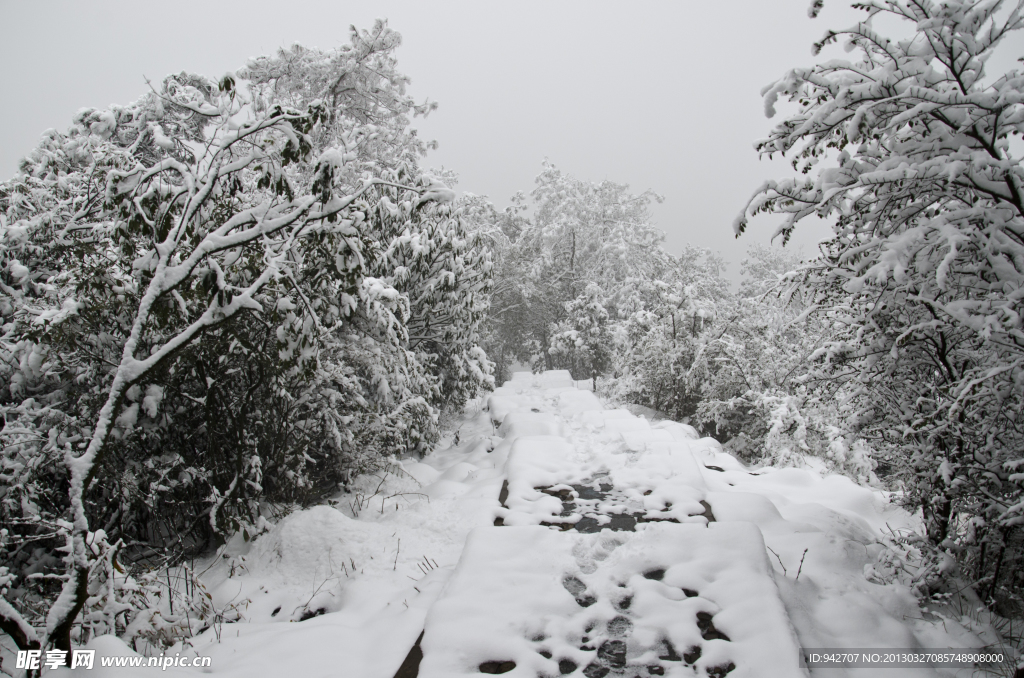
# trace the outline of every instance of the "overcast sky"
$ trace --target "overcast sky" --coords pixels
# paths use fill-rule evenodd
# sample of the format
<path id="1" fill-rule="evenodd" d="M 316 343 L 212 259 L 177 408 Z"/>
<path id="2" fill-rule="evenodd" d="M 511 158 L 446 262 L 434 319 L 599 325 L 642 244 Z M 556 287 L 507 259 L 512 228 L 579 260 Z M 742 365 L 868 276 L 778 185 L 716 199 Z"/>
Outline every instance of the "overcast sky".
<path id="1" fill-rule="evenodd" d="M 809 47 L 829 28 L 846 28 L 859 18 L 844 2 L 832 0 L 816 20 L 807 18 L 808 0 L 766 0 L 572 2 L 553 0 L 367 2 L 333 1 L 160 2 L 31 2 L 0 0 L 0 82 L 4 103 L 0 111 L 0 177 L 12 177 L 19 161 L 47 128 L 65 129 L 77 109 L 132 102 L 146 90 L 145 80 L 184 70 L 215 77 L 243 66 L 247 59 L 296 42 L 327 49 L 347 43 L 350 24 L 366 29 L 380 16 L 403 35 L 398 67 L 413 79 L 412 94 L 440 102 L 438 110 L 415 123 L 423 136 L 441 144 L 425 165 L 453 169 L 461 176 L 458 190 L 487 195 L 501 207 L 516 190 L 529 191 L 545 157 L 567 172 L 584 179 L 626 182 L 637 192 L 650 188 L 666 198 L 655 210 L 655 223 L 667 233 L 667 248 L 676 253 L 687 242 L 721 251 L 735 266 L 750 243 L 767 242 L 776 223 L 769 217 L 754 219 L 748 233 L 736 242 L 730 229 L 733 218 L 763 179 L 788 174 L 785 163 L 759 161 L 751 145 L 771 130 L 758 92 L 790 68 L 815 63 Z M 805 227 L 795 240 L 809 254 L 824 228 Z"/>

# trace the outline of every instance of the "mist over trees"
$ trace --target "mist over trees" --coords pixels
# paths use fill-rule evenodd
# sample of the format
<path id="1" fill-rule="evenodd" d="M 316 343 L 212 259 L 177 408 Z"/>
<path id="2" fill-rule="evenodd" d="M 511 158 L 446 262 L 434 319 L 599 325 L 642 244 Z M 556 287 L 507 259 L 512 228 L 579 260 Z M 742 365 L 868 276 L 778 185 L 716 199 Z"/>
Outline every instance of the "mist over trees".
<path id="1" fill-rule="evenodd" d="M 649 210 L 661 197 L 610 181 L 585 182 L 544 161 L 534 187 L 501 211 L 483 197 L 453 193 L 457 175 L 421 167 L 430 145 L 409 129 L 411 119 L 434 108 L 408 97 L 394 55 L 401 38 L 383 22 L 351 33 L 350 43 L 334 52 L 292 47 L 217 80 L 186 73 L 170 76 L 130 106 L 80 111 L 68 132 L 50 132 L 0 191 L 0 414 L 0 627 L 21 648 L 68 648 L 105 632 L 164 648 L 196 632 L 215 613 L 199 594 L 175 615 L 151 575 L 162 566 L 182 563 L 241 531 L 247 539 L 291 506 L 314 504 L 399 455 L 422 454 L 440 439 L 442 418 L 509 377 L 514 365 L 567 370 L 605 396 L 688 423 L 748 463 L 812 466 L 890 490 L 925 522 L 917 541 L 930 559 L 919 580 L 924 593 L 939 591 L 954 574 L 973 584 L 986 605 L 1008 617 L 1024 611 L 1024 418 L 1024 177 L 1019 144 L 1024 128 L 1024 74 L 984 72 L 989 54 L 1024 24 L 1024 2 L 863 2 L 867 20 L 846 31 L 826 33 L 817 50 L 845 40 L 850 55 L 789 72 L 763 92 L 770 117 L 783 98 L 786 112 L 756 151 L 789 158 L 801 176 L 765 182 L 732 225 L 738 237 L 756 213 L 780 214 L 782 242 L 809 216 L 828 220 L 833 235 L 807 258 L 787 249 L 751 246 L 734 290 L 719 254 L 698 247 L 668 253 Z M 872 27 L 875 16 L 906 21 L 906 38 L 889 39 Z"/>

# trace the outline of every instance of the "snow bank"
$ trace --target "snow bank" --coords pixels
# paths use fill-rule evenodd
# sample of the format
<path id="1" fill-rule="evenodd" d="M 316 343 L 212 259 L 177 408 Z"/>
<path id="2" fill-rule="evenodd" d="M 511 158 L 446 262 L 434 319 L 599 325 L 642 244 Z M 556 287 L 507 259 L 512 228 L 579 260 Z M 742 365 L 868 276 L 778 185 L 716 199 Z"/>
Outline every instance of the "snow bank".
<path id="1" fill-rule="evenodd" d="M 373 525 L 353 520 L 340 511 L 330 506 L 316 506 L 287 516 L 267 534 L 257 540 L 247 560 L 247 569 L 251 574 L 276 576 L 285 584 L 308 584 L 318 578 L 325 579 L 342 570 L 342 564 L 357 556 L 362 560 L 363 553 L 372 545 L 379 532 Z"/>

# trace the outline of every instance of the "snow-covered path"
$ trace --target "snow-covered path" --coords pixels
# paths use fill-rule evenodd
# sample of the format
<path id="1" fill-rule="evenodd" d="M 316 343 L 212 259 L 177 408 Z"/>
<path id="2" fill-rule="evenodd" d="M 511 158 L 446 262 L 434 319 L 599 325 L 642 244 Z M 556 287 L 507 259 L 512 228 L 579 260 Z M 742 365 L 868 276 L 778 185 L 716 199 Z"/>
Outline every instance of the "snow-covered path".
<path id="1" fill-rule="evenodd" d="M 593 678 L 610 674 L 633 676 L 661 675 L 754 676 L 770 665 L 774 676 L 798 676 L 798 645 L 777 592 L 759 529 L 748 523 L 717 523 L 706 499 L 707 489 L 689 444 L 695 438 L 687 427 L 651 428 L 647 421 L 622 410 L 606 410 L 592 393 L 575 390 L 568 375 L 549 373 L 538 378 L 524 373 L 491 396 L 489 411 L 504 437 L 492 454 L 505 461 L 506 477 L 495 527 L 474 530 L 446 590 L 427 614 L 419 675 L 424 678 L 501 673 L 524 676 L 581 674 Z"/>
<path id="2" fill-rule="evenodd" d="M 511 676 L 799 676 L 798 647 L 980 647 L 984 641 L 969 630 L 971 622 L 919 606 L 881 537 L 912 525 L 913 519 L 878 493 L 841 477 L 804 469 L 747 469 L 710 438 L 699 439 L 691 427 L 669 421 L 652 422 L 623 410 L 607 409 L 593 394 L 576 388 L 566 372 L 538 374 L 521 373 L 465 415 L 458 434 L 422 460 L 406 460 L 328 505 L 295 512 L 251 542 L 233 541 L 204 576 L 218 606 L 236 605 L 246 623 L 217 624 L 180 652 L 213 657 L 212 673 L 228 676 L 340 676 L 344 678 L 432 678 L 501 673 Z M 900 668 L 872 670 L 871 676 L 971 675 L 963 672 Z M 128 650 L 113 638 L 93 641 L 102 654 L 124 654 Z M 125 676 L 126 669 L 96 669 L 95 675 Z M 809 675 L 860 675 L 836 669 Z"/>

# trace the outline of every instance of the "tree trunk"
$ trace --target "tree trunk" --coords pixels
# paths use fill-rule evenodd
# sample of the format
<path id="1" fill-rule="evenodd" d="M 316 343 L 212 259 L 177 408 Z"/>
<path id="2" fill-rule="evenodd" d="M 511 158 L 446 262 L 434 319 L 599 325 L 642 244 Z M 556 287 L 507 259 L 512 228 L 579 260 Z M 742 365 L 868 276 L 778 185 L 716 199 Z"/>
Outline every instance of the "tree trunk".
<path id="1" fill-rule="evenodd" d="M 937 492 L 933 496 L 925 501 L 923 506 L 927 535 L 929 539 L 933 544 L 937 545 L 943 542 L 948 534 L 952 502 L 945 492 Z"/>
<path id="2" fill-rule="evenodd" d="M 993 597 L 995 592 L 1006 548 L 1006 535 L 1004 530 L 1003 537 L 1003 543 L 999 552 L 993 577 L 986 600 Z"/>

